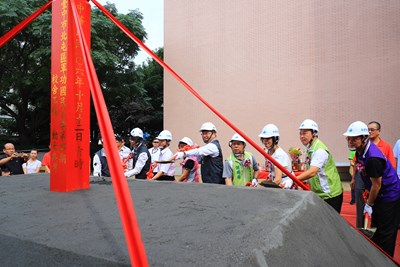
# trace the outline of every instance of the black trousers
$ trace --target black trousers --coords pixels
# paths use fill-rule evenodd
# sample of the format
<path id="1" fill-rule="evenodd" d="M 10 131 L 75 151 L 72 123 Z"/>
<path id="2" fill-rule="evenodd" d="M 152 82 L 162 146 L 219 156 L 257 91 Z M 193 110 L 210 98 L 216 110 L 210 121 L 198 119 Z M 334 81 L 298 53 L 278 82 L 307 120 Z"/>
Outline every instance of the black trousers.
<path id="1" fill-rule="evenodd" d="M 340 214 L 343 200 L 343 193 L 338 196 L 329 199 L 325 199 L 324 201 L 331 206 Z"/>
<path id="2" fill-rule="evenodd" d="M 377 229 L 371 240 L 375 243 L 391 256 L 393 257 L 394 253 L 395 246 L 398 228 L 400 221 L 400 200 L 392 202 L 387 202 L 377 201 L 373 207 L 372 219 L 374 223 L 374 225 Z"/>
<path id="3" fill-rule="evenodd" d="M 356 212 L 356 227 L 359 228 L 363 228 L 364 226 L 364 214 L 363 212 L 365 204 L 363 196 L 365 189 L 364 183 L 359 173 L 357 172 L 356 171 L 355 182 L 355 192 Z"/>

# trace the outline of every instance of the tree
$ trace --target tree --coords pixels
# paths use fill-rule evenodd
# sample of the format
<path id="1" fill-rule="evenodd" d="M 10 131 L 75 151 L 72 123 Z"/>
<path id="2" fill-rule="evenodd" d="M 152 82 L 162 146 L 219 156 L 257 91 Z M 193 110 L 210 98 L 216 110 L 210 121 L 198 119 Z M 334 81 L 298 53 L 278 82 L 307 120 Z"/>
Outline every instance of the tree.
<path id="1" fill-rule="evenodd" d="M 104 91 L 105 98 L 112 100 L 108 106 L 110 117 L 113 123 L 114 131 L 123 135 L 127 135 L 129 130 L 138 127 L 144 131 L 154 135 L 158 131 L 163 130 L 163 68 L 153 59 L 149 59 L 136 68 L 134 73 L 136 82 L 132 85 L 136 88 L 133 90 L 127 86 L 114 90 Z M 155 53 L 159 58 L 163 59 L 163 48 L 159 48 Z"/>
<path id="2" fill-rule="evenodd" d="M 20 145 L 29 144 L 48 144 L 49 138 L 50 107 L 51 31 L 51 11 L 46 11 L 12 40 L 0 49 L 0 109 L 2 115 L 8 115 L 15 119 L 16 123 L 15 130 L 19 137 Z M 126 130 L 135 125 L 142 125 L 151 124 L 147 118 L 147 114 L 152 111 L 151 96 L 144 86 L 149 83 L 143 79 L 149 77 L 142 73 L 142 69 L 138 70 L 133 60 L 140 48 L 107 18 L 99 9 L 92 8 L 92 43 L 91 53 L 100 83 L 102 87 L 114 127 L 119 130 Z M 0 36 L 5 34 L 22 20 L 47 2 L 46 0 L 1 0 L 0 5 Z M 127 14 L 119 14 L 114 4 L 107 3 L 104 7 L 115 16 L 142 41 L 147 37 L 142 24 L 143 15 L 137 10 L 131 11 Z M 97 130 L 96 116 L 91 111 L 91 125 L 93 138 Z M 131 115 L 136 116 L 136 121 L 129 119 Z M 150 117 L 154 117 L 153 113 Z"/>
<path id="3" fill-rule="evenodd" d="M 147 93 L 148 96 L 151 96 L 150 100 L 150 104 L 152 108 L 152 112 L 148 115 L 147 122 L 147 126 L 149 131 L 154 132 L 159 131 L 163 129 L 163 69 L 161 65 L 153 59 L 149 59 L 138 68 L 138 71 L 142 73 L 143 88 Z M 163 48 L 159 48 L 155 53 L 159 58 L 163 59 L 164 53 Z"/>
<path id="4" fill-rule="evenodd" d="M 1 49 L 0 58 L 0 107 L 3 115 L 8 115 L 15 119 L 16 125 L 15 130 L 19 135 L 19 140 L 21 144 L 26 144 L 30 142 L 29 137 L 33 137 L 39 139 L 44 136 L 48 136 L 49 120 L 48 116 L 49 112 L 50 64 L 50 51 L 51 15 L 48 10 L 27 29 L 20 33 L 12 40 Z M 44 1 L 38 1 L 9 0 L 0 2 L 0 12 L 1 16 L 0 27 L 0 35 L 2 36 L 20 22 L 22 17 L 24 19 L 46 2 Z"/>

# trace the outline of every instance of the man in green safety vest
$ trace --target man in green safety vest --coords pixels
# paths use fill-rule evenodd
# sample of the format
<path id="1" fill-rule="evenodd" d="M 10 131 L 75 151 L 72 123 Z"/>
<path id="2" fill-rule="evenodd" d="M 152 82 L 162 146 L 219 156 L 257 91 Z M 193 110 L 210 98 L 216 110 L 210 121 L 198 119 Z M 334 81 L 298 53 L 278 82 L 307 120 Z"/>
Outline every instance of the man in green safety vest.
<path id="1" fill-rule="evenodd" d="M 314 192 L 339 213 L 340 213 L 343 200 L 343 190 L 339 174 L 336 167 L 335 162 L 330 152 L 326 146 L 318 137 L 319 128 L 316 122 L 307 118 L 301 124 L 299 128 L 300 132 L 300 140 L 307 149 L 307 153 L 306 166 L 307 170 L 298 176 L 296 177 L 301 181 L 308 179 L 311 189 Z"/>

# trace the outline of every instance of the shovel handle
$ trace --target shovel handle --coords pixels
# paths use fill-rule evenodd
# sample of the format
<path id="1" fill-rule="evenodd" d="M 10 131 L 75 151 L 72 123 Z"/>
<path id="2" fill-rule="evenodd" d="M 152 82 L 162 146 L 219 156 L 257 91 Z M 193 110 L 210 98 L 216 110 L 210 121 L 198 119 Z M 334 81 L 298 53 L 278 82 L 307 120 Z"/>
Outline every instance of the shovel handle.
<path id="1" fill-rule="evenodd" d="M 368 227 L 369 220 L 369 216 L 368 213 L 365 213 L 364 216 L 364 229 L 367 229 Z"/>

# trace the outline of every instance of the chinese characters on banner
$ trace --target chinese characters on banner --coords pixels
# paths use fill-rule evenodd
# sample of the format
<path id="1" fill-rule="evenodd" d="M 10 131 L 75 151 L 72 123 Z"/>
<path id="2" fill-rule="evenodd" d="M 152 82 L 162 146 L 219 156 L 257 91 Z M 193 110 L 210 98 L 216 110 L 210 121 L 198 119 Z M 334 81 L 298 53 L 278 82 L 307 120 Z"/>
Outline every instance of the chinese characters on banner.
<path id="1" fill-rule="evenodd" d="M 72 13 L 70 0 L 61 0 L 52 2 L 52 59 L 51 82 L 51 127 L 50 131 L 51 155 L 50 191 L 65 192 L 89 188 L 90 162 L 90 89 L 84 65 L 83 57 Z M 83 28 L 86 41 L 90 45 L 90 6 L 87 0 L 75 0 L 80 22 Z"/>

